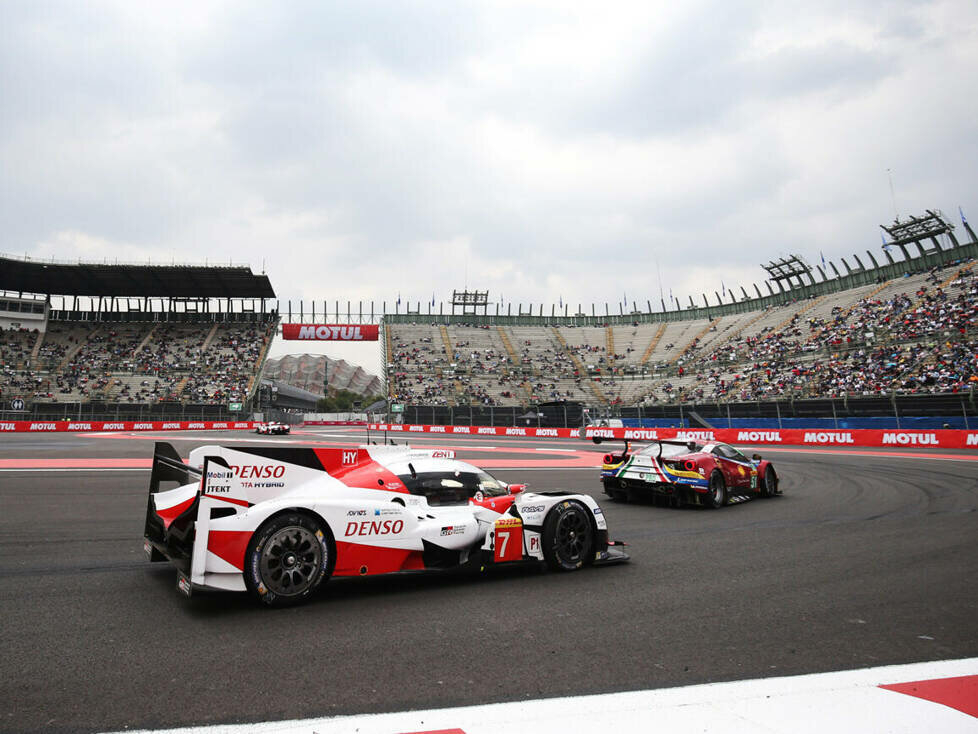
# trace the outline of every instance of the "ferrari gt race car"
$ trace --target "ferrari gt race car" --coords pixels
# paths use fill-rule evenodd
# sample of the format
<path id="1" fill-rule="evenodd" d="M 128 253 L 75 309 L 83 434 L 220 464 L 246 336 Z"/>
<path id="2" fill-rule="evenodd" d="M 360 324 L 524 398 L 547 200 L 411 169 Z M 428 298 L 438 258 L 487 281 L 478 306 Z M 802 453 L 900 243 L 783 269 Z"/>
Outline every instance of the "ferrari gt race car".
<path id="1" fill-rule="evenodd" d="M 613 499 L 623 500 L 642 495 L 667 497 L 675 507 L 686 503 L 702 505 L 713 508 L 750 499 L 754 496 L 771 497 L 780 493 L 778 475 L 772 463 L 755 453 L 750 460 L 733 446 L 716 442 L 703 444 L 681 441 L 657 440 L 630 454 L 628 442 L 620 454 L 612 453 L 604 456 L 601 477 L 605 493 Z"/>
<path id="2" fill-rule="evenodd" d="M 288 424 L 277 422 L 268 422 L 266 423 L 260 423 L 256 424 L 255 431 L 258 434 L 264 434 L 285 435 L 290 434 L 290 427 Z"/>
<path id="3" fill-rule="evenodd" d="M 525 562 L 542 562 L 557 571 L 571 571 L 590 564 L 607 564 L 629 560 L 620 542 L 610 542 L 603 511 L 590 496 L 561 491 L 527 492 L 524 485 L 505 484 L 473 465 L 455 459 L 453 450 L 415 450 L 407 446 L 371 445 L 355 448 L 294 448 L 202 446 L 192 451 L 187 465 L 169 443 L 156 443 L 146 516 L 144 548 L 151 561 L 171 561 L 178 569 L 178 589 L 189 596 L 195 590 L 247 591 L 266 605 L 281 606 L 304 600 L 318 590 L 332 576 L 356 576 Z M 163 483 L 179 485 L 171 489 L 160 488 Z"/>

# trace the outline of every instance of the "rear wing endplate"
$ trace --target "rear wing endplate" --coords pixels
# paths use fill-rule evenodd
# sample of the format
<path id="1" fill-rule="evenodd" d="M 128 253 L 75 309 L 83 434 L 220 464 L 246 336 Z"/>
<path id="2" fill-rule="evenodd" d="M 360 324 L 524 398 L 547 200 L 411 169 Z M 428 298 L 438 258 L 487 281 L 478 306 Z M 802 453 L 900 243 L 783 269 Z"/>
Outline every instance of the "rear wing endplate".
<path id="1" fill-rule="evenodd" d="M 157 493 L 160 489 L 160 483 L 165 481 L 176 482 L 181 486 L 195 482 L 201 477 L 201 470 L 187 466 L 171 444 L 164 442 L 157 442 L 155 446 L 150 483 L 150 494 Z"/>

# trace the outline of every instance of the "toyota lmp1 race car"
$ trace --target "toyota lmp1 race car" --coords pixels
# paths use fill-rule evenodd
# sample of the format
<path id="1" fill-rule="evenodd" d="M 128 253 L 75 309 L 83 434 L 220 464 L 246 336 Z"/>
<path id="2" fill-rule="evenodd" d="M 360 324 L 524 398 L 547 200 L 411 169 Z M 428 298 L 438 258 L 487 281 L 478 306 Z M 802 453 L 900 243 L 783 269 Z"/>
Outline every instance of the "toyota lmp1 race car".
<path id="1" fill-rule="evenodd" d="M 667 498 L 676 507 L 688 503 L 714 508 L 747 500 L 755 496 L 771 497 L 780 493 L 778 475 L 773 465 L 756 454 L 750 459 L 736 449 L 724 443 L 699 444 L 694 442 L 659 440 L 630 453 L 628 442 L 620 454 L 611 453 L 604 456 L 601 477 L 605 493 L 613 499 L 623 500 L 642 495 Z"/>
<path id="2" fill-rule="evenodd" d="M 287 424 L 279 422 L 268 422 L 266 423 L 258 423 L 255 427 L 255 432 L 258 434 L 264 434 L 285 435 L 290 434 L 290 426 Z"/>
<path id="3" fill-rule="evenodd" d="M 415 450 L 407 446 L 373 445 L 350 448 L 199 447 L 191 452 L 188 466 L 169 443 L 156 443 L 146 516 L 144 549 L 152 562 L 170 560 L 178 569 L 178 589 L 189 596 L 195 590 L 247 591 L 267 605 L 283 606 L 308 598 L 332 576 L 358 576 L 433 569 L 472 568 L 515 562 L 545 562 L 552 570 L 569 571 L 591 564 L 607 564 L 629 560 L 620 543 L 609 541 L 606 522 L 600 506 L 590 496 L 561 491 L 525 492 L 525 485 L 507 484 L 470 464 L 455 459 L 453 450 Z M 161 484 L 176 482 L 177 488 L 161 489 Z"/>

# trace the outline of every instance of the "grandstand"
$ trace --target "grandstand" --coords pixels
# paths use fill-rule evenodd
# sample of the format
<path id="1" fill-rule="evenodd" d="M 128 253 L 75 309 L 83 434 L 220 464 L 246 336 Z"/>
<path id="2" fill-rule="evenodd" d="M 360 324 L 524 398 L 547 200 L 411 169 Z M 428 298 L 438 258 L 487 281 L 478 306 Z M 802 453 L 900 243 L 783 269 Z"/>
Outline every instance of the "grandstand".
<path id="1" fill-rule="evenodd" d="M 541 415 L 592 415 L 661 414 L 672 406 L 694 406 L 702 414 L 767 402 L 822 401 L 843 400 L 846 412 L 888 396 L 894 414 L 899 410 L 895 396 L 944 395 L 955 399 L 930 401 L 967 418 L 976 406 L 978 330 L 978 237 L 964 221 L 969 240 L 961 244 L 940 212 L 930 212 L 884 228 L 890 239 L 882 251 L 811 267 L 797 254 L 763 266 L 771 277 L 760 287 L 733 289 L 668 309 L 598 314 L 528 308 L 490 304 L 486 291 L 453 293 L 450 313 L 408 306 L 406 313 L 347 305 L 345 316 L 336 301 L 336 323 L 381 323 L 384 380 L 344 361 L 308 354 L 266 359 L 279 322 L 278 309 L 266 305 L 275 295 L 267 278 L 244 267 L 61 264 L 0 257 L 0 399 L 22 398 L 33 416 L 219 415 L 231 406 L 258 408 L 261 381 L 297 389 L 295 408 L 328 385 L 364 395 L 383 394 L 419 420 L 539 420 Z M 307 310 L 300 301 L 295 319 L 317 321 L 317 304 Z M 295 316 L 289 301 L 286 321 Z M 318 312 L 326 320 L 326 302 Z"/>
<path id="2" fill-rule="evenodd" d="M 253 274 L 248 267 L 116 265 L 51 263 L 0 257 L 0 359 L 0 398 L 24 400 L 26 413 L 37 415 L 139 415 L 220 415 L 234 406 L 241 412 L 257 393 L 257 380 L 278 323 L 277 312 L 266 308 L 266 301 L 275 295 L 266 276 Z"/>
<path id="3" fill-rule="evenodd" d="M 538 314 L 488 312 L 419 313 L 385 314 L 383 339 L 389 396 L 391 401 L 424 407 L 522 409 L 550 401 L 583 404 L 600 412 L 638 406 L 743 402 L 778 399 L 811 399 L 908 394 L 967 393 L 972 407 L 978 378 L 978 266 L 978 237 L 964 221 L 970 241 L 959 244 L 952 227 L 938 212 L 883 227 L 891 239 L 879 258 L 867 251 L 868 267 L 858 255 L 842 260 L 842 273 L 833 262 L 812 269 L 798 255 L 764 266 L 771 275 L 765 296 L 755 284 L 756 297 L 731 295 L 684 309 L 596 315 Z"/>

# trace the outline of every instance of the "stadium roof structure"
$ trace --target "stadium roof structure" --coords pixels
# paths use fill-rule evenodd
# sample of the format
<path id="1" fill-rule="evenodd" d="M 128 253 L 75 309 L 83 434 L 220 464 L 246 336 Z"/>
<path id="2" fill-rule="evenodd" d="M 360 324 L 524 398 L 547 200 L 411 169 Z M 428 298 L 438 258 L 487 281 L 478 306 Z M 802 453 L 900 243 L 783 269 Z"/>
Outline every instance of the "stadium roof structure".
<path id="1" fill-rule="evenodd" d="M 898 217 L 891 226 L 880 225 L 881 229 L 888 233 L 893 240 L 892 244 L 898 245 L 912 243 L 917 243 L 925 239 L 936 239 L 939 235 L 947 234 L 953 238 L 954 225 L 945 220 L 941 211 L 926 210 L 926 216 L 919 217 L 910 216 L 908 220 L 901 222 Z M 952 241 L 957 245 L 956 238 Z"/>
<path id="2" fill-rule="evenodd" d="M 460 291 L 454 290 L 451 303 L 454 314 L 457 306 L 461 308 L 463 314 L 474 314 L 481 310 L 485 314 L 488 304 L 488 291 L 470 291 L 466 290 Z"/>
<path id="3" fill-rule="evenodd" d="M 268 276 L 255 274 L 246 266 L 96 264 L 92 263 L 71 264 L 36 261 L 0 256 L 0 291 L 66 296 L 203 298 L 243 298 L 266 299 L 276 297 Z"/>
<path id="4" fill-rule="evenodd" d="M 810 267 L 800 255 L 791 255 L 762 266 L 769 274 L 772 280 L 781 286 L 782 282 L 786 282 L 790 285 L 794 285 L 790 279 L 797 278 L 797 286 L 804 286 L 805 282 L 803 276 L 807 277 L 810 284 L 815 285 L 815 280 Z"/>

